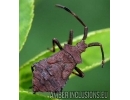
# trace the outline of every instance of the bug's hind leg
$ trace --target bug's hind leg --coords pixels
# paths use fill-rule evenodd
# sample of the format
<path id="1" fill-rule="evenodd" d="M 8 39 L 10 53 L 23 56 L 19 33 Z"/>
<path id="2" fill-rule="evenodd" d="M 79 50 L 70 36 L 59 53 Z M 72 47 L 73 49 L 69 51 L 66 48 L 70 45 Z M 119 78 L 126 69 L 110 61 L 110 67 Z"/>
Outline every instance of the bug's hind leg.
<path id="1" fill-rule="evenodd" d="M 77 67 L 75 67 L 75 70 L 79 73 L 73 72 L 72 73 L 78 76 L 83 78 L 84 77 L 84 73 Z"/>
<path id="2" fill-rule="evenodd" d="M 68 44 L 72 45 L 73 41 L 73 32 L 74 31 L 70 30 L 69 37 Z"/>
<path id="3" fill-rule="evenodd" d="M 57 39 L 55 37 L 52 41 L 53 48 L 52 49 L 46 48 L 52 52 L 55 52 L 55 43 L 59 48 L 61 51 L 63 49 L 61 45 Z"/>

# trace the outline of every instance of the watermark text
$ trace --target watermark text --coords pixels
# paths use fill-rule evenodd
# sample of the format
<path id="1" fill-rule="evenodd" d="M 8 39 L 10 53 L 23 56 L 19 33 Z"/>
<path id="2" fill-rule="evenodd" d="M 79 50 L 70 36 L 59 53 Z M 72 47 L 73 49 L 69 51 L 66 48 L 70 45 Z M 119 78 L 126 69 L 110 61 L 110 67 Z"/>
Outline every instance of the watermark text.
<path id="1" fill-rule="evenodd" d="M 75 98 L 80 99 L 78 98 L 82 99 L 89 98 L 89 99 L 92 98 L 92 99 L 97 98 L 98 100 L 98 98 L 102 99 L 106 98 L 107 100 L 108 96 L 108 91 L 62 91 L 64 92 L 59 92 L 57 93 L 51 92 L 49 97 L 52 98 L 60 98 L 58 99 L 67 98 L 65 99 L 70 98 L 72 98 L 75 99 L 73 98 L 77 99 Z"/>

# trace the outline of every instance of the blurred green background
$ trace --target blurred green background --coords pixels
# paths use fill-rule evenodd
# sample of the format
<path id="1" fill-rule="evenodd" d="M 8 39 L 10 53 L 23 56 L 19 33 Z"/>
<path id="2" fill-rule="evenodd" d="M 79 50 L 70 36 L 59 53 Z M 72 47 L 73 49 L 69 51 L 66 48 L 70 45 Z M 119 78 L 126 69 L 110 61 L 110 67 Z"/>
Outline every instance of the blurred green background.
<path id="1" fill-rule="evenodd" d="M 74 37 L 79 36 L 77 35 L 83 34 L 83 26 L 71 15 L 67 12 L 61 9 L 55 7 L 55 4 L 60 4 L 65 6 L 69 8 L 79 16 L 89 28 L 89 31 L 93 31 L 96 30 L 110 27 L 110 0 L 35 0 L 34 18 L 33 21 L 32 26 L 30 31 L 26 42 L 23 48 L 20 53 L 19 58 L 20 56 L 20 63 L 19 61 L 20 66 L 41 52 L 47 49 L 47 47 L 52 47 L 52 40 L 53 38 L 57 38 L 60 42 L 63 42 L 68 40 L 69 31 L 72 29 L 74 32 Z M 98 91 L 96 90 L 105 91 L 110 91 L 110 61 L 105 64 L 106 67 L 102 69 L 101 70 L 100 66 L 96 68 L 85 73 L 85 77 L 84 79 L 77 77 L 75 77 L 68 81 L 64 89 L 65 90 L 75 90 L 79 91 L 81 90 L 92 91 L 90 90 Z M 89 59 L 89 57 L 86 58 Z"/>

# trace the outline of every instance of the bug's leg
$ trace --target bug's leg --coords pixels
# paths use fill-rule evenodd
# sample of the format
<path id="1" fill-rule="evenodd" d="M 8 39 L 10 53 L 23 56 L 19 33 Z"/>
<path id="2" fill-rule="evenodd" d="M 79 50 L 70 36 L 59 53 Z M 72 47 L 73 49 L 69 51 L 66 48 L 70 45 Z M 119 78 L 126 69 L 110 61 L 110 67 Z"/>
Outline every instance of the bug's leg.
<path id="1" fill-rule="evenodd" d="M 36 94 L 35 90 L 33 93 L 34 94 Z"/>
<path id="2" fill-rule="evenodd" d="M 34 65 L 32 65 L 31 67 L 32 73 L 34 70 Z"/>
<path id="3" fill-rule="evenodd" d="M 33 87 L 34 86 L 30 86 L 29 89 L 32 89 Z"/>
<path id="4" fill-rule="evenodd" d="M 72 45 L 73 39 L 73 32 L 74 31 L 70 30 L 69 37 L 68 44 Z"/>
<path id="5" fill-rule="evenodd" d="M 97 42 L 92 42 L 94 43 L 90 43 L 89 42 L 88 47 L 97 46 L 99 46 L 101 50 L 102 56 L 102 69 L 104 65 L 104 57 L 105 59 L 104 54 L 103 48 L 101 43 Z"/>
<path id="6" fill-rule="evenodd" d="M 53 46 L 52 50 L 48 48 L 50 51 L 55 52 L 55 43 L 59 48 L 61 51 L 63 49 L 61 45 L 57 39 L 55 37 L 52 41 Z"/>
<path id="7" fill-rule="evenodd" d="M 83 78 L 84 77 L 84 73 L 77 67 L 75 67 L 75 70 L 79 73 L 73 72 L 72 73 L 78 76 Z"/>

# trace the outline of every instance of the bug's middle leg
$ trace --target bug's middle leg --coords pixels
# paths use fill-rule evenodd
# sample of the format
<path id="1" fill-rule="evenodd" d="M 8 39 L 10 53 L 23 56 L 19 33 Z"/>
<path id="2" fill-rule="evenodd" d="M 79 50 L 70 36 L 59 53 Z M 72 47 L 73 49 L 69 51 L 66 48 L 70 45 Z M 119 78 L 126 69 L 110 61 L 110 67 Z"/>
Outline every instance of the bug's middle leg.
<path id="1" fill-rule="evenodd" d="M 59 48 L 61 51 L 63 49 L 61 45 L 57 39 L 55 37 L 52 41 L 53 48 L 51 49 L 48 48 L 50 51 L 55 52 L 55 43 Z"/>
<path id="2" fill-rule="evenodd" d="M 78 76 L 83 78 L 84 77 L 84 73 L 77 67 L 75 67 L 75 70 L 79 73 L 73 72 L 72 73 Z"/>

